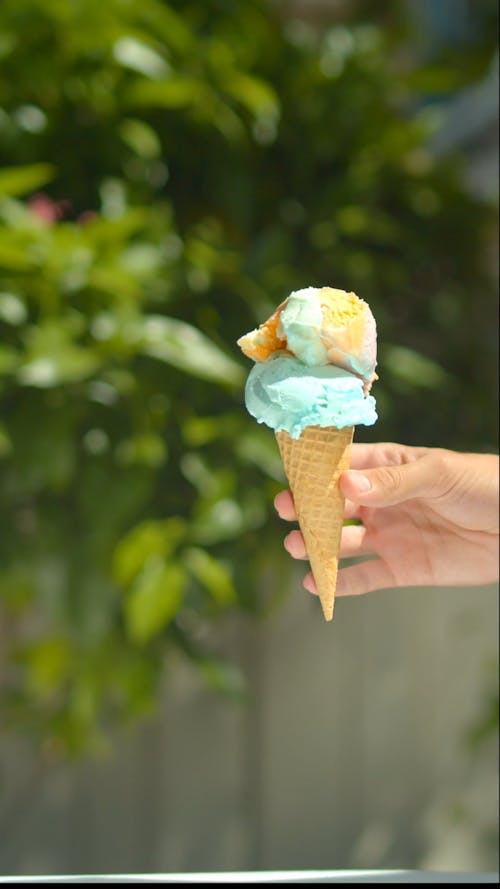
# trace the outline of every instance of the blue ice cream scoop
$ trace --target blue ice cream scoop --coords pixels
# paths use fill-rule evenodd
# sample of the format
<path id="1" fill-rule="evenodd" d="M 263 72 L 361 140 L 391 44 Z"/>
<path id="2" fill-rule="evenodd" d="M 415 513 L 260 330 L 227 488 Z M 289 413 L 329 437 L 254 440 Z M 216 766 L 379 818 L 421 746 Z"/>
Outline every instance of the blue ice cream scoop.
<path id="1" fill-rule="evenodd" d="M 264 423 L 275 431 L 285 431 L 296 440 L 307 426 L 313 426 L 341 428 L 358 425 L 373 425 L 377 419 L 375 398 L 364 393 L 362 380 L 354 374 L 332 365 L 308 366 L 285 352 L 276 352 L 265 361 L 256 363 L 248 376 L 245 391 L 246 410 L 260 423 Z"/>

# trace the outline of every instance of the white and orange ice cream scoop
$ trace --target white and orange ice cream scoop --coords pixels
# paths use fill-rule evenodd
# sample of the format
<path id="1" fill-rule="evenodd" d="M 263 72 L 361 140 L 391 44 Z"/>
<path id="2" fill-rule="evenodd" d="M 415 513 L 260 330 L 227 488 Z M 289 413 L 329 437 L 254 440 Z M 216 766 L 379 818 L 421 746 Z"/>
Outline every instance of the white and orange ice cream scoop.
<path id="1" fill-rule="evenodd" d="M 274 353 L 280 351 L 289 352 L 305 365 L 311 367 L 331 364 L 354 374 L 363 380 L 366 394 L 369 390 L 372 382 L 377 378 L 375 372 L 377 348 L 376 323 L 368 304 L 354 293 L 328 287 L 309 287 L 294 292 L 277 308 L 270 318 L 257 328 L 239 339 L 238 344 L 244 353 L 255 361 L 265 361 Z"/>

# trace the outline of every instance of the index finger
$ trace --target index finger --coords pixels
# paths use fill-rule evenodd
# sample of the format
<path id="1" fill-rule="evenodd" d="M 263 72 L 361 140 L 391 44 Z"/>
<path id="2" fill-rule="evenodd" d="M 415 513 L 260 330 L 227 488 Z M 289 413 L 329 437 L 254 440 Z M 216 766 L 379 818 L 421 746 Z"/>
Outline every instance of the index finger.
<path id="1" fill-rule="evenodd" d="M 410 462 L 423 456 L 427 453 L 429 449 L 425 447 L 419 447 L 407 446 L 391 442 L 383 442 L 381 443 L 353 443 L 350 454 L 350 468 L 358 470 L 375 468 L 379 466 L 387 466 L 398 465 Z"/>

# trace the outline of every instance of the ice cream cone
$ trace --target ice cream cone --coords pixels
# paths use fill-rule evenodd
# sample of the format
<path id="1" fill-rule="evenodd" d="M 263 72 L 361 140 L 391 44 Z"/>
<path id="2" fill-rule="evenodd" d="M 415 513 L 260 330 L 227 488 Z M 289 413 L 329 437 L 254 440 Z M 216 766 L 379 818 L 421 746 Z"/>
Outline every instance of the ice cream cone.
<path id="1" fill-rule="evenodd" d="M 279 431 L 276 435 L 286 473 L 293 496 L 300 528 L 304 537 L 308 556 L 318 591 L 325 620 L 330 621 L 333 615 L 340 543 L 344 511 L 344 499 L 338 483 L 340 473 L 349 468 L 350 448 L 352 442 L 354 427 L 350 426 L 345 428 L 310 426 L 305 428 L 299 439 L 293 439 L 287 432 Z"/>

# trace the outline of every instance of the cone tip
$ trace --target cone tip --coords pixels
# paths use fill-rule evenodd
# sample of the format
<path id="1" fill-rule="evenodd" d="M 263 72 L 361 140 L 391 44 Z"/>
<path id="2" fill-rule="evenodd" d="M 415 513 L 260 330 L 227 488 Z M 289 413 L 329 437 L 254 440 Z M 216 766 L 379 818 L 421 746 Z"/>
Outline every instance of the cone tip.
<path id="1" fill-rule="evenodd" d="M 334 612 L 333 604 L 329 603 L 325 604 L 324 606 L 322 602 L 322 607 L 323 611 L 324 619 L 328 622 L 333 620 L 333 610 Z"/>

